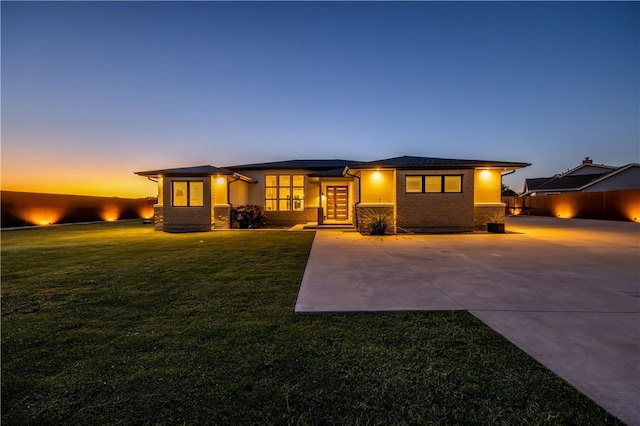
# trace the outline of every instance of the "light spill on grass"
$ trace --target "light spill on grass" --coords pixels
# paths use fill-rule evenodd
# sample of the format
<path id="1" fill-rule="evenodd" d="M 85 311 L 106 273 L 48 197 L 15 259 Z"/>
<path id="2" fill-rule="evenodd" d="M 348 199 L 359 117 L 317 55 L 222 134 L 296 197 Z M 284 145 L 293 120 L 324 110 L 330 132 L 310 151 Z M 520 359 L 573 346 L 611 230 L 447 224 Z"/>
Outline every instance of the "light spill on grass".
<path id="1" fill-rule="evenodd" d="M 269 232 L 220 232 L 176 235 L 154 232 L 150 226 L 116 223 L 2 232 L 2 425 L 63 423 L 70 424 L 161 423 L 252 424 L 614 424 L 616 420 L 466 312 L 295 315 L 292 310 L 313 238 L 313 233 Z"/>

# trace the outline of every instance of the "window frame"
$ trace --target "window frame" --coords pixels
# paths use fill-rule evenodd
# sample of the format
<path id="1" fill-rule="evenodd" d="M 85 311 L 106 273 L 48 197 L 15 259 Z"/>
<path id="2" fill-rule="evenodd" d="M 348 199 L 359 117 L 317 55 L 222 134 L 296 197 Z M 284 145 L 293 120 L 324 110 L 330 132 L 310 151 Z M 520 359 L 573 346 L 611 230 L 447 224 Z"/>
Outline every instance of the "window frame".
<path id="1" fill-rule="evenodd" d="M 463 193 L 463 175 L 459 174 L 435 175 L 437 174 L 427 174 L 425 175 L 405 175 L 405 194 L 458 194 Z M 411 178 L 417 177 L 421 178 L 421 191 L 407 191 L 407 178 Z M 445 185 L 445 178 L 450 178 L 452 177 L 459 178 L 459 191 L 447 191 Z M 440 182 L 439 187 L 439 191 L 427 191 L 427 178 L 439 178 Z"/>
<path id="2" fill-rule="evenodd" d="M 177 208 L 186 208 L 195 207 L 197 208 L 204 207 L 204 180 L 172 180 L 171 191 L 171 206 Z M 175 183 L 186 184 L 186 194 L 184 194 L 186 201 L 186 205 L 176 205 L 175 198 Z M 192 204 L 191 196 L 192 186 L 195 183 L 200 183 L 202 186 L 202 204 Z"/>
<path id="3" fill-rule="evenodd" d="M 294 174 L 274 174 L 265 174 L 265 211 L 282 212 L 295 212 L 304 211 L 305 207 L 304 197 L 305 187 L 305 175 L 300 173 Z M 297 176 L 302 177 L 302 186 L 293 184 Z M 302 191 L 302 198 L 295 198 L 296 190 Z M 288 177 L 288 185 L 282 185 L 281 182 L 286 180 Z M 273 180 L 274 185 L 270 185 L 270 180 Z M 268 206 L 273 207 L 272 209 L 268 209 Z M 273 195 L 270 197 L 267 195 Z"/>

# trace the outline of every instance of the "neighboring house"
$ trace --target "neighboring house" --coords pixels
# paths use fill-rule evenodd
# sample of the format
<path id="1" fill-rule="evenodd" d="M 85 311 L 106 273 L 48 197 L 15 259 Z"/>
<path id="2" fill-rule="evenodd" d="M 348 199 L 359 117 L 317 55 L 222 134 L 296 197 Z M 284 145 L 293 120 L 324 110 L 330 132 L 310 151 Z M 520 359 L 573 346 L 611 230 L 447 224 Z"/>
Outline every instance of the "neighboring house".
<path id="1" fill-rule="evenodd" d="M 620 167 L 596 164 L 587 156 L 580 165 L 564 173 L 551 177 L 526 179 L 524 190 L 521 196 L 550 195 L 571 192 L 596 192 L 640 188 L 640 164 L 633 163 Z"/>
<path id="2" fill-rule="evenodd" d="M 205 231 L 215 229 L 227 229 L 232 227 L 231 213 L 233 208 L 241 205 L 252 204 L 263 207 L 269 225 L 319 224 L 351 224 L 362 230 L 364 213 L 373 211 L 382 212 L 393 218 L 393 225 L 408 231 L 421 232 L 462 232 L 485 227 L 489 217 L 496 212 L 504 212 L 504 205 L 501 201 L 502 175 L 531 164 L 516 162 L 451 159 L 404 156 L 377 161 L 365 162 L 342 160 L 295 160 L 222 167 L 204 166 L 137 172 L 135 173 L 158 182 L 158 203 L 155 207 L 155 229 L 171 232 Z"/>

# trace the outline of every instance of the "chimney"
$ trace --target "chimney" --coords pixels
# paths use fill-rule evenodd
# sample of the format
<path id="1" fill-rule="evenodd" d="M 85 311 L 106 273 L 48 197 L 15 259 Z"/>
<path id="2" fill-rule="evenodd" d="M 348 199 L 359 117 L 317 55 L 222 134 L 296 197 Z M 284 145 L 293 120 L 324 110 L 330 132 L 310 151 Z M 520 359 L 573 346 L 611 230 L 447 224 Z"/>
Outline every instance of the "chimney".
<path id="1" fill-rule="evenodd" d="M 593 160 L 592 159 L 591 160 L 588 156 L 583 159 L 581 164 L 593 164 Z"/>

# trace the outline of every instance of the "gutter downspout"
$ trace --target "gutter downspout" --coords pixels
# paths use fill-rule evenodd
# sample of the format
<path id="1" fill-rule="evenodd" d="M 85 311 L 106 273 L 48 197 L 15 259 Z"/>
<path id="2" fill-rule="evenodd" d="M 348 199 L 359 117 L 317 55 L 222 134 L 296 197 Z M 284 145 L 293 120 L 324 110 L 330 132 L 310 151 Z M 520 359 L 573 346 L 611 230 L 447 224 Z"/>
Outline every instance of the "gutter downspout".
<path id="1" fill-rule="evenodd" d="M 355 226 L 357 230 L 359 230 L 358 211 L 358 206 L 361 202 L 361 180 L 359 176 L 350 174 L 348 171 L 348 166 L 347 166 L 344 173 L 347 175 L 358 179 L 358 199 L 354 205 L 354 214 Z"/>
<path id="2" fill-rule="evenodd" d="M 500 199 L 502 203 L 502 187 L 503 183 L 502 178 L 505 176 L 515 173 L 516 169 L 515 169 L 503 174 L 501 172 L 501 195 Z M 525 207 L 525 203 L 526 197 L 523 201 L 523 207 Z M 505 207 L 505 215 L 507 211 L 507 210 Z"/>

